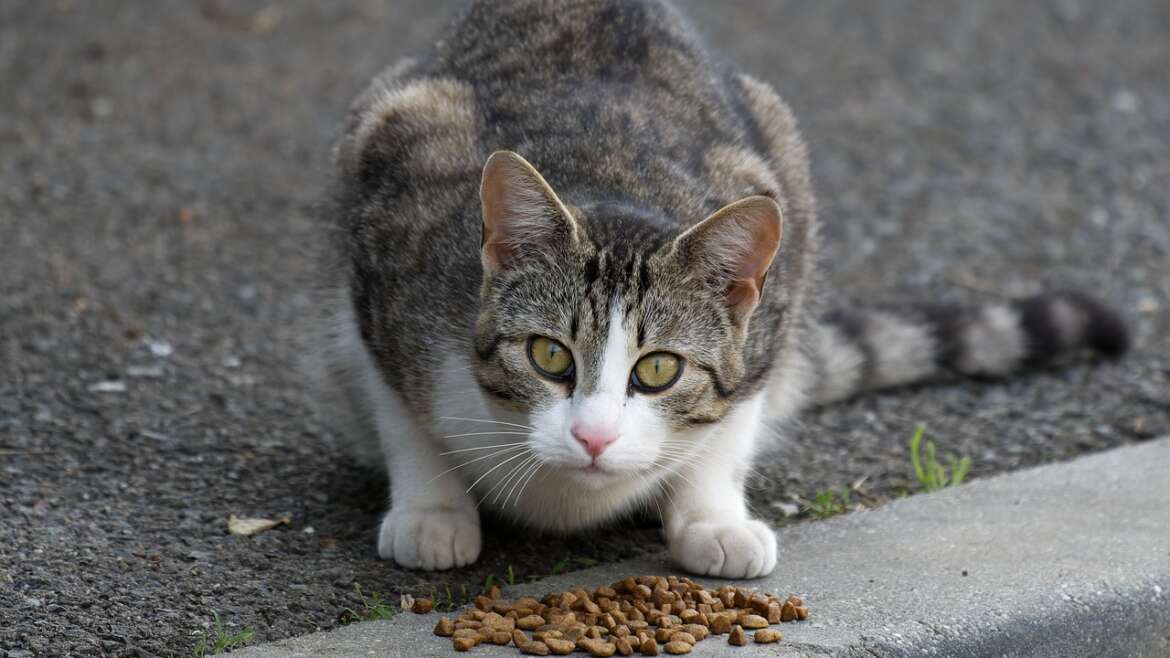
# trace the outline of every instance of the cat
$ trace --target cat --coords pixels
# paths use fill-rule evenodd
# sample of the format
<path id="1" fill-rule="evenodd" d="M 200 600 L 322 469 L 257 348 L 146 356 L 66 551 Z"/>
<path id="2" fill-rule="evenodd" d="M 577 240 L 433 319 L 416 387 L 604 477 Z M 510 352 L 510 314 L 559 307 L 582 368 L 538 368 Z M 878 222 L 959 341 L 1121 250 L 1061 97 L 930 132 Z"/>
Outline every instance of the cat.
<path id="1" fill-rule="evenodd" d="M 957 375 L 994 377 L 1089 350 L 1116 357 L 1127 349 L 1126 327 L 1113 312 L 1081 293 L 1059 293 L 965 308 L 920 305 L 894 310 L 852 308 L 825 312 L 817 282 L 818 225 L 805 145 L 789 108 L 766 83 L 716 62 L 677 11 L 662 0 L 473 1 L 427 55 L 402 61 L 380 74 L 354 102 L 334 151 L 335 175 L 326 209 L 331 230 L 312 361 L 321 412 L 363 462 L 387 469 L 391 504 L 378 533 L 377 554 L 410 569 L 441 570 L 474 563 L 481 551 L 480 505 L 524 525 L 561 533 L 586 529 L 640 509 L 660 516 L 672 560 L 694 574 L 740 578 L 768 575 L 778 561 L 774 531 L 749 515 L 743 490 L 750 465 L 766 439 L 765 419 L 792 420 L 801 409 L 873 390 Z"/>

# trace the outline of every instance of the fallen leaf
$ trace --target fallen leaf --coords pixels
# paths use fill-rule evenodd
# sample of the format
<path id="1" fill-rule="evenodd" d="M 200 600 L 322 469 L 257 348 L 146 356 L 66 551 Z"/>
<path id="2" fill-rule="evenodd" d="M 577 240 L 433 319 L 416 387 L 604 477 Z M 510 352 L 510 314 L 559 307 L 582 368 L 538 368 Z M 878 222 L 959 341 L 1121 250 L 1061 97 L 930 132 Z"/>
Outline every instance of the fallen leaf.
<path id="1" fill-rule="evenodd" d="M 271 529 L 280 525 L 290 523 L 290 518 L 286 516 L 274 520 L 259 518 L 241 518 L 234 515 L 229 515 L 228 524 L 228 530 L 230 534 L 249 536 Z"/>

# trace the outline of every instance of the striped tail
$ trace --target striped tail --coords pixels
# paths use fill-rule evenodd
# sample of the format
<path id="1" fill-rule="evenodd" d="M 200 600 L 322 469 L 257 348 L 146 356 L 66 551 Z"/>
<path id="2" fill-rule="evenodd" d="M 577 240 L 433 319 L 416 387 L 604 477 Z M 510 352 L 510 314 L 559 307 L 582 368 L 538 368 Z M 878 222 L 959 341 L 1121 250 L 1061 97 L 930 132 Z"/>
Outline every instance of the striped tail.
<path id="1" fill-rule="evenodd" d="M 1024 300 L 965 307 L 924 305 L 906 309 L 864 309 L 836 311 L 827 315 L 813 331 L 807 353 L 818 376 L 813 401 L 821 404 L 849 397 L 863 391 L 881 389 L 952 376 L 1001 377 L 1023 368 L 1053 363 L 1088 350 L 1110 357 L 1120 357 L 1129 347 L 1128 329 L 1119 315 L 1094 299 L 1078 292 L 1047 293 Z"/>

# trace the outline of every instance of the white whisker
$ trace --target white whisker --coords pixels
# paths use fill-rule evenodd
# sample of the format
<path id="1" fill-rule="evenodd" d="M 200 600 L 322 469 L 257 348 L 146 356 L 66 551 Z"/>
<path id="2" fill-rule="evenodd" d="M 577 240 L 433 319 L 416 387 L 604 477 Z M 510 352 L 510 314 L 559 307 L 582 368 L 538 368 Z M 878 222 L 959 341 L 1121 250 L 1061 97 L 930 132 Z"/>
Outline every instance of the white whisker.
<path id="1" fill-rule="evenodd" d="M 476 510 L 486 501 L 487 497 L 491 495 L 507 478 L 498 480 L 483 496 L 478 498 L 476 505 Z M 509 474 L 515 471 L 515 465 L 509 472 Z"/>
<path id="2" fill-rule="evenodd" d="M 498 498 L 499 494 L 507 484 L 523 467 L 523 466 L 531 461 L 532 457 L 529 458 L 512 467 L 503 478 L 499 478 L 497 482 L 477 501 L 476 510 L 495 492 L 497 496 L 493 500 L 493 505 Z"/>
<path id="3" fill-rule="evenodd" d="M 444 416 L 438 418 L 441 420 L 462 421 L 487 423 L 511 426 L 531 431 L 536 430 L 533 427 L 515 423 L 500 421 L 485 419 L 481 419 L 462 417 L 456 417 Z"/>
<path id="4" fill-rule="evenodd" d="M 529 435 L 529 432 L 514 431 L 508 430 L 496 431 L 474 432 L 464 433 L 444 436 L 443 438 L 447 439 L 474 436 L 497 435 Z"/>
<path id="5" fill-rule="evenodd" d="M 655 482 L 663 496 L 668 508 L 673 505 L 674 491 L 673 486 L 667 480 L 657 479 Z M 661 508 L 659 506 L 660 516 L 662 512 Z M 664 515 L 661 519 L 665 522 Z"/>
<path id="6" fill-rule="evenodd" d="M 503 484 L 493 499 L 493 504 L 499 502 L 499 498 L 503 493 L 509 483 L 512 483 L 514 478 L 513 490 L 525 474 L 527 467 L 535 462 L 537 458 L 533 455 L 521 463 L 509 473 L 508 477 L 504 479 Z M 507 498 L 505 496 L 504 503 L 501 507 L 506 506 Z"/>
<path id="7" fill-rule="evenodd" d="M 690 467 L 692 465 L 688 455 L 675 454 L 673 453 L 660 452 L 656 458 L 664 458 L 678 464 Z"/>
<path id="8" fill-rule="evenodd" d="M 685 466 L 691 466 L 688 464 L 684 464 L 676 460 L 672 461 L 662 462 L 659 460 L 654 460 L 653 463 L 662 467 L 671 474 L 679 477 L 693 487 L 696 485 L 678 470 L 670 468 L 672 466 L 678 464 Z"/>
<path id="9" fill-rule="evenodd" d="M 664 515 L 658 501 L 658 494 L 656 493 L 647 486 L 647 490 L 646 496 L 654 505 L 658 512 L 660 522 L 664 522 Z M 656 485 L 661 491 L 661 485 L 656 478 L 653 479 L 641 471 L 634 471 L 639 478 L 648 485 Z"/>
<path id="10" fill-rule="evenodd" d="M 502 508 L 506 507 L 509 499 L 520 483 L 528 474 L 530 468 L 535 466 L 537 460 L 534 456 L 523 463 L 519 472 L 514 480 L 510 480 L 511 488 L 506 496 L 504 496 L 502 504 L 499 506 Z M 502 488 L 493 501 L 493 503 L 499 502 L 499 495 L 504 492 Z"/>
<path id="11" fill-rule="evenodd" d="M 528 453 L 530 450 L 526 448 L 522 448 L 520 452 L 514 455 L 494 466 L 483 474 L 477 479 L 472 484 L 465 492 L 470 493 L 478 483 L 484 479 L 489 474 L 503 465 Z"/>
<path id="12" fill-rule="evenodd" d="M 517 447 L 499 450 L 490 454 L 473 459 L 448 469 L 437 475 L 426 483 L 428 485 L 444 475 L 475 462 L 490 458 L 500 454 L 510 452 L 519 449 L 521 449 Z"/>
<path id="13" fill-rule="evenodd" d="M 545 464 L 542 460 L 539 460 L 535 468 L 524 482 L 517 494 L 516 498 L 513 502 L 513 507 L 517 506 L 522 496 L 525 489 L 528 485 L 535 477 L 538 472 L 542 469 Z M 505 506 L 507 503 L 507 499 L 505 499 Z"/>
<path id="14" fill-rule="evenodd" d="M 514 442 L 516 443 L 501 444 L 486 446 L 482 446 L 459 449 L 442 452 L 440 455 L 447 455 L 472 451 L 484 450 L 496 448 L 501 448 L 524 445 L 528 442 Z"/>

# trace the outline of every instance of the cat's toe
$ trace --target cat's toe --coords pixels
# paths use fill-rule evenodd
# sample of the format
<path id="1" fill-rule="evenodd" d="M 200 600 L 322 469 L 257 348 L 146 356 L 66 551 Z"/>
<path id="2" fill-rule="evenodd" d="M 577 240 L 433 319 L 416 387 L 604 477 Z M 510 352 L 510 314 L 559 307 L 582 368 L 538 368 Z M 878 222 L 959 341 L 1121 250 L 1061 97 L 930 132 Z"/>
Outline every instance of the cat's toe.
<path id="1" fill-rule="evenodd" d="M 442 570 L 469 565 L 477 560 L 481 547 L 481 535 L 478 516 L 474 510 L 450 508 L 392 508 L 383 519 L 378 540 L 378 551 L 381 558 L 393 561 L 403 567 L 426 570 Z"/>
<path id="2" fill-rule="evenodd" d="M 777 561 L 777 547 L 774 532 L 761 522 L 753 520 L 743 520 L 734 522 L 701 521 L 688 524 L 670 543 L 670 552 L 677 565 L 695 574 L 731 578 L 754 578 L 766 575 L 774 569 Z"/>

